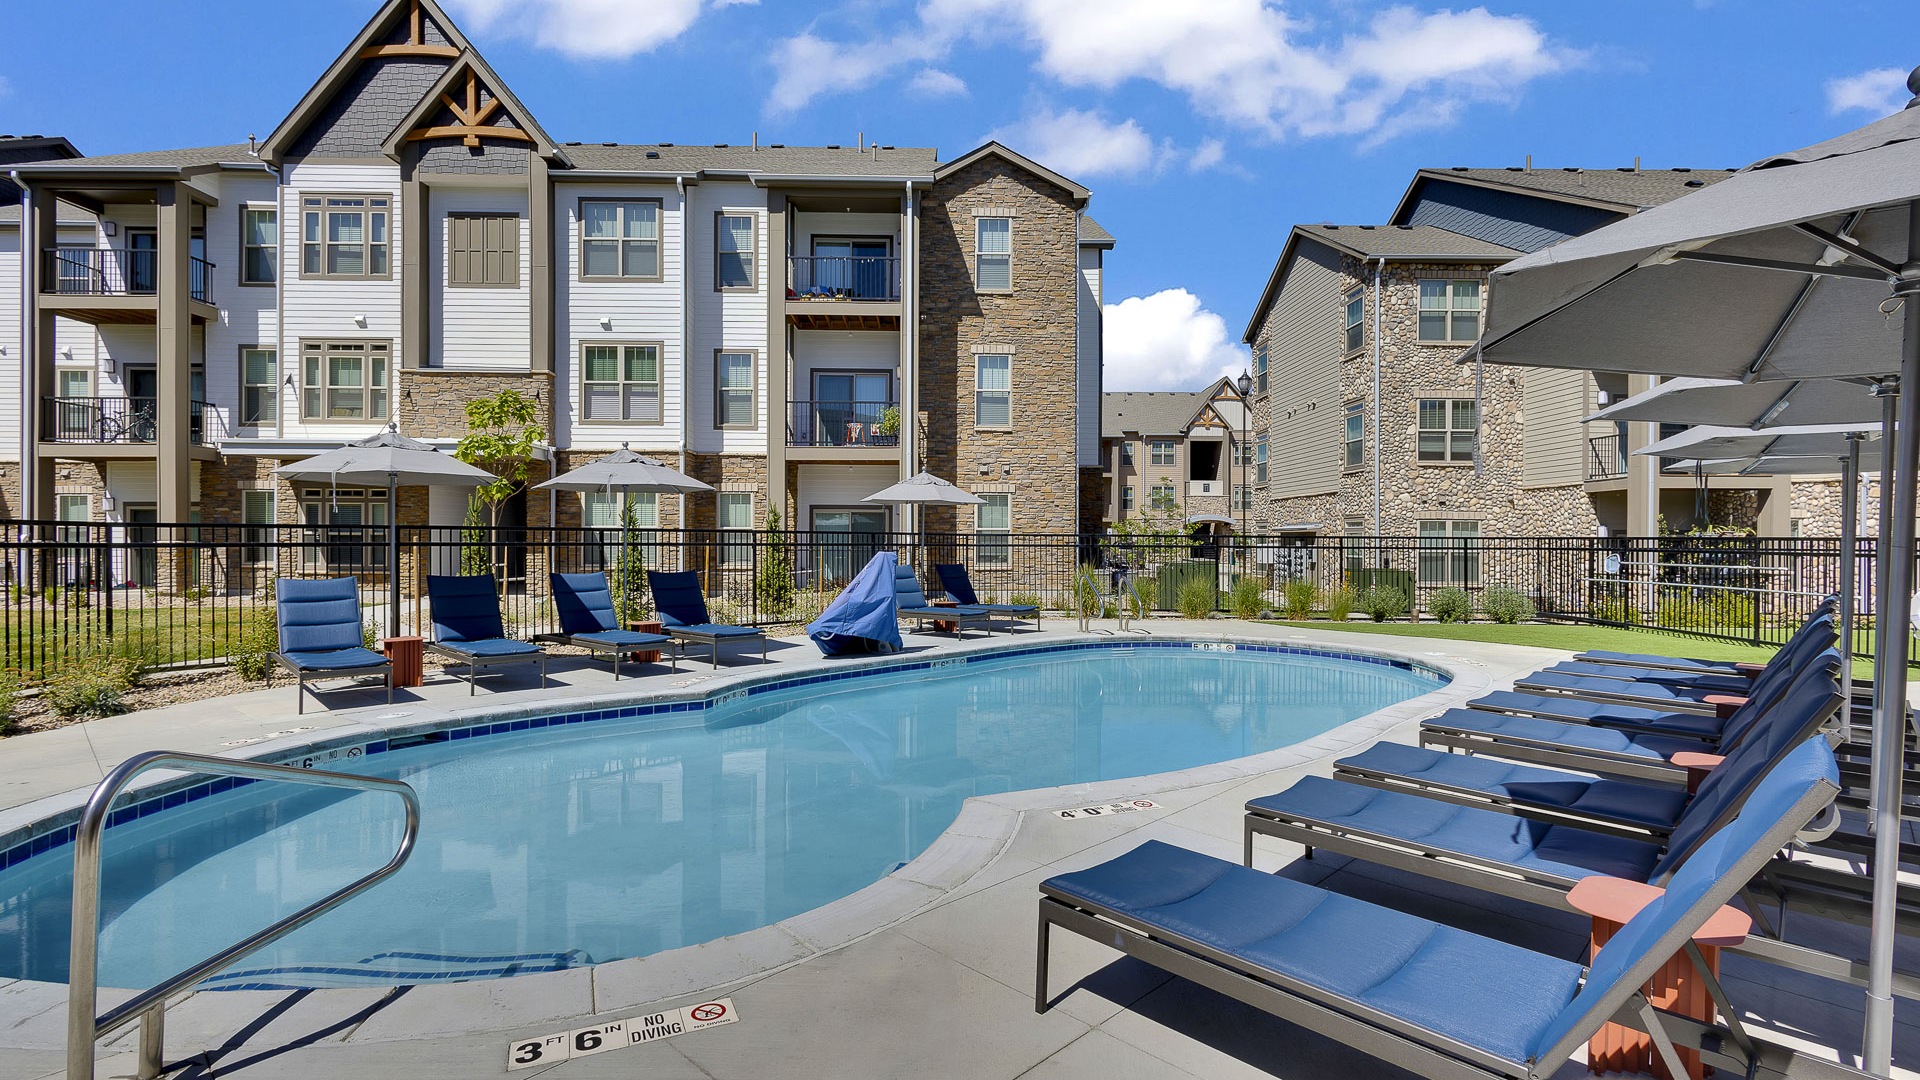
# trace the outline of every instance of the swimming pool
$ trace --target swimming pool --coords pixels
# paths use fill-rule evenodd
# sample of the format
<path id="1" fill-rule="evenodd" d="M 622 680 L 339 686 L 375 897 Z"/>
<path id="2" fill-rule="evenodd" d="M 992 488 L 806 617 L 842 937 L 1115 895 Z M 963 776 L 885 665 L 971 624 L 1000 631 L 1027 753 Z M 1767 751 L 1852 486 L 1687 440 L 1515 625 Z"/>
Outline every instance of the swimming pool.
<path id="1" fill-rule="evenodd" d="M 421 841 L 409 864 L 391 880 L 216 977 L 208 988 L 389 984 L 497 977 L 640 956 L 765 926 L 856 892 L 912 859 L 953 822 L 967 797 L 1174 771 L 1285 747 L 1445 683 L 1444 675 L 1400 661 L 1268 646 L 1153 641 L 990 651 L 731 689 L 706 701 L 497 722 L 356 746 L 326 767 L 407 780 L 423 800 Z M 400 812 L 392 797 L 211 783 L 117 812 L 106 834 L 100 965 L 102 985 L 145 986 L 384 862 L 400 836 Z M 0 862 L 0 977 L 65 981 L 72 850 L 55 835 Z"/>

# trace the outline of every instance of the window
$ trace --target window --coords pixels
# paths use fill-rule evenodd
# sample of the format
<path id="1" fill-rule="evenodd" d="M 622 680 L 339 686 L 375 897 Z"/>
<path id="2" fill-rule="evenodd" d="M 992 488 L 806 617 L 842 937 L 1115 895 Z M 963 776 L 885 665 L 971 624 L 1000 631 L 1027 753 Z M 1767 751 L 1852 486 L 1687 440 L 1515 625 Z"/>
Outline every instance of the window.
<path id="1" fill-rule="evenodd" d="M 1421 399 L 1418 403 L 1418 439 L 1417 460 L 1421 463 L 1450 463 L 1471 462 L 1474 453 L 1477 423 L 1475 402 L 1471 399 Z"/>
<path id="2" fill-rule="evenodd" d="M 630 278 L 659 280 L 661 276 L 660 239 L 661 203 L 657 200 L 619 201 L 583 200 L 580 204 L 581 228 L 580 276 L 584 278 Z"/>
<path id="3" fill-rule="evenodd" d="M 1419 341 L 1426 342 L 1468 343 L 1478 338 L 1480 330 L 1481 298 L 1481 282 L 1477 280 L 1424 279 L 1420 281 L 1418 331 Z"/>
<path id="4" fill-rule="evenodd" d="M 317 546 L 310 557 L 323 561 L 325 566 L 338 569 L 385 568 L 388 546 L 380 540 L 386 521 L 386 489 L 306 488 L 300 492 L 303 520 Z"/>
<path id="5" fill-rule="evenodd" d="M 981 354 L 976 356 L 976 428 L 1010 428 L 1010 377 L 1011 357 L 1007 355 Z"/>
<path id="6" fill-rule="evenodd" d="M 517 287 L 519 283 L 520 246 L 519 241 L 519 217 L 515 214 L 450 214 L 447 219 L 447 285 L 458 287 Z"/>
<path id="7" fill-rule="evenodd" d="M 1479 522 L 1474 520 L 1429 520 L 1419 522 L 1419 544 L 1418 571 L 1420 585 L 1480 585 Z"/>
<path id="8" fill-rule="evenodd" d="M 276 505 L 275 492 L 271 489 L 246 489 L 241 492 L 241 512 L 243 524 L 250 526 L 270 526 L 276 521 Z M 248 528 L 243 531 L 242 559 L 247 563 L 256 564 L 272 561 L 270 543 L 272 532 L 269 528 Z"/>
<path id="9" fill-rule="evenodd" d="M 1011 217 L 981 217 L 975 219 L 976 241 L 975 266 L 976 288 L 981 291 L 1011 291 Z"/>
<path id="10" fill-rule="evenodd" d="M 1253 360 L 1254 374 L 1254 394 L 1267 394 L 1268 386 L 1268 372 L 1269 354 L 1266 346 L 1263 344 L 1255 351 Z"/>
<path id="11" fill-rule="evenodd" d="M 1125 485 L 1121 487 L 1120 498 L 1120 510 L 1124 513 L 1131 512 L 1135 507 L 1135 488 L 1131 485 Z"/>
<path id="12" fill-rule="evenodd" d="M 748 566 L 752 563 L 754 546 L 753 525 L 754 494 L 750 492 L 722 492 L 717 495 L 716 522 L 722 533 L 720 549 L 720 565 L 730 567 Z"/>
<path id="13" fill-rule="evenodd" d="M 1364 402 L 1353 402 L 1346 406 L 1345 417 L 1343 468 L 1354 469 L 1361 467 L 1364 460 L 1364 435 L 1365 427 Z"/>
<path id="14" fill-rule="evenodd" d="M 302 341 L 302 418 L 308 420 L 378 420 L 388 417 L 390 397 L 388 375 L 390 344 L 386 342 L 347 341 Z"/>
<path id="15" fill-rule="evenodd" d="M 715 426 L 719 428 L 754 428 L 756 424 L 756 402 L 755 355 L 750 352 L 717 352 L 716 357 L 716 373 Z"/>
<path id="16" fill-rule="evenodd" d="M 755 217 L 748 215 L 723 214 L 716 215 L 716 289 L 752 290 L 757 287 L 754 266 L 756 248 L 755 239 Z"/>
<path id="17" fill-rule="evenodd" d="M 1254 447 L 1252 443 L 1236 441 L 1234 445 L 1234 456 L 1236 465 L 1243 468 L 1252 466 L 1254 457 Z"/>
<path id="18" fill-rule="evenodd" d="M 975 510 L 975 565 L 987 567 L 1004 567 L 1010 565 L 1011 495 L 1004 493 L 981 494 L 983 501 Z"/>
<path id="19" fill-rule="evenodd" d="M 1363 347 L 1364 341 L 1363 317 L 1364 313 L 1364 299 L 1362 294 L 1357 292 L 1349 296 L 1345 308 L 1345 350 L 1350 353 L 1358 351 Z"/>
<path id="20" fill-rule="evenodd" d="M 277 420 L 278 390 L 276 352 L 273 348 L 243 347 L 240 351 L 242 397 L 239 424 L 244 425 L 271 425 Z"/>
<path id="21" fill-rule="evenodd" d="M 309 277 L 386 277 L 389 273 L 389 198 L 382 196 L 303 196 L 302 275 Z"/>
<path id="22" fill-rule="evenodd" d="M 584 492 L 583 525 L 588 528 L 619 529 L 622 525 L 619 493 L 606 491 Z M 632 528 L 658 528 L 658 496 L 653 493 L 628 493 L 627 505 L 632 517 Z"/>
<path id="23" fill-rule="evenodd" d="M 1264 435 L 1256 442 L 1254 458 L 1254 484 L 1265 484 L 1268 479 L 1268 448 Z"/>
<path id="24" fill-rule="evenodd" d="M 58 493 L 56 497 L 56 520 L 63 522 L 80 523 L 89 522 L 91 517 L 91 495 L 84 493 Z M 60 539 L 65 542 L 76 543 L 85 542 L 85 529 L 60 529 Z"/>
<path id="25" fill-rule="evenodd" d="M 1150 463 L 1155 466 L 1172 466 L 1177 464 L 1177 447 L 1173 441 L 1153 440 L 1148 443 Z"/>
<path id="26" fill-rule="evenodd" d="M 583 347 L 583 419 L 588 421 L 617 420 L 657 423 L 662 422 L 662 378 L 659 344 L 596 344 Z"/>
<path id="27" fill-rule="evenodd" d="M 274 284 L 277 276 L 277 209 L 245 207 L 241 211 L 241 259 L 240 282 L 244 285 Z"/>
<path id="28" fill-rule="evenodd" d="M 57 397 L 71 399 L 84 399 L 93 397 L 93 369 L 68 368 L 56 371 Z"/>
<path id="29" fill-rule="evenodd" d="M 1135 455 L 1134 444 L 1130 441 L 1123 441 L 1120 445 L 1121 454 L 1120 458 L 1122 466 L 1132 467 L 1135 463 Z"/>
<path id="30" fill-rule="evenodd" d="M 1173 482 L 1161 481 L 1154 484 L 1150 489 L 1150 507 L 1156 511 L 1172 511 L 1177 509 L 1177 490 Z"/>
<path id="31" fill-rule="evenodd" d="M 1240 513 L 1247 513 L 1252 510 L 1253 502 L 1253 489 L 1244 485 L 1235 489 L 1235 496 L 1234 500 L 1235 510 Z"/>

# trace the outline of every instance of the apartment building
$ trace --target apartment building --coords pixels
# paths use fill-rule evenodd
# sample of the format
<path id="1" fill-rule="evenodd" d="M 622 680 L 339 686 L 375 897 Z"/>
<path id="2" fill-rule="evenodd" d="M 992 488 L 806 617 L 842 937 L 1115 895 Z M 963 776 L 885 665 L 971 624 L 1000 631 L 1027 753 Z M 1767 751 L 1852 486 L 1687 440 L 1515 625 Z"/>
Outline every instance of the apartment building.
<path id="1" fill-rule="evenodd" d="M 1197 536 L 1247 531 L 1253 520 L 1255 490 L 1250 420 L 1246 404 L 1234 382 L 1222 377 L 1203 390 L 1188 392 L 1109 392 L 1102 395 L 1102 473 L 1107 482 L 1102 517 L 1107 527 L 1144 520 L 1157 526 L 1182 525 Z"/>
<path id="2" fill-rule="evenodd" d="M 1655 461 L 1630 452 L 1665 434 L 1656 424 L 1585 424 L 1593 409 L 1652 386 L 1652 378 L 1474 364 L 1467 353 L 1479 334 L 1489 271 L 1514 258 L 1659 204 L 1730 175 L 1722 170 L 1538 169 L 1421 169 L 1384 224 L 1293 227 L 1242 338 L 1253 350 L 1253 417 L 1257 530 L 1298 535 L 1384 535 L 1438 538 L 1651 533 L 1711 522 L 1752 526 L 1769 535 L 1838 533 L 1830 482 L 1734 477 L 1697 478 L 1660 472 Z"/>
<path id="3" fill-rule="evenodd" d="M 263 141 L 84 158 L 57 139 L 0 151 L 21 192 L 0 217 L 0 288 L 21 301 L 0 314 L 0 366 L 28 407 L 0 419 L 5 515 L 139 523 L 205 521 L 381 524 L 384 492 L 320 492 L 274 480 L 273 468 L 397 424 L 401 433 L 449 446 L 466 432 L 465 403 L 510 387 L 536 398 L 547 435 L 535 480 L 628 445 L 713 484 L 713 495 L 635 498 L 644 524 L 755 530 L 777 509 L 788 528 L 875 533 L 903 525 L 896 508 L 863 503 L 865 495 L 925 468 L 985 498 L 979 509 L 923 515 L 929 528 L 1063 533 L 1081 528 L 1082 485 L 1099 487 L 1100 269 L 1114 240 L 1085 215 L 1089 190 L 994 142 L 946 162 L 931 148 L 879 145 L 625 145 L 556 141 L 433 0 L 388 0 Z M 401 523 L 458 524 L 467 506 L 462 490 L 402 490 Z M 613 524 L 621 509 L 595 494 L 561 501 L 558 523 Z M 537 496 L 508 506 L 507 524 L 544 525 L 547 503 Z"/>

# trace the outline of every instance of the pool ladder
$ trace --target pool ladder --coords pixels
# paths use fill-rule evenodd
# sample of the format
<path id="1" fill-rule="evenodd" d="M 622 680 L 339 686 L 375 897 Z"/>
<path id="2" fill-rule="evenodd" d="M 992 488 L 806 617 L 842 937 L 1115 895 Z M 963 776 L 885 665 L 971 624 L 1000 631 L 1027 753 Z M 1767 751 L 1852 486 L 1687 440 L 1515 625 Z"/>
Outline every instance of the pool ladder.
<path id="1" fill-rule="evenodd" d="M 139 1018 L 138 1079 L 159 1078 L 164 1065 L 164 1014 L 168 1000 L 235 961 L 291 933 L 399 870 L 413 852 L 418 833 L 420 809 L 416 792 L 402 781 L 180 752 L 150 751 L 129 758 L 109 773 L 93 791 L 81 813 L 75 834 L 67 1039 L 67 1080 L 94 1080 L 94 1043 Z M 405 806 L 404 832 L 396 854 L 385 865 L 142 992 L 117 1007 L 96 1016 L 97 998 L 101 839 L 112 803 L 136 775 L 154 769 L 175 769 L 194 774 L 237 777 L 398 794 Z"/>

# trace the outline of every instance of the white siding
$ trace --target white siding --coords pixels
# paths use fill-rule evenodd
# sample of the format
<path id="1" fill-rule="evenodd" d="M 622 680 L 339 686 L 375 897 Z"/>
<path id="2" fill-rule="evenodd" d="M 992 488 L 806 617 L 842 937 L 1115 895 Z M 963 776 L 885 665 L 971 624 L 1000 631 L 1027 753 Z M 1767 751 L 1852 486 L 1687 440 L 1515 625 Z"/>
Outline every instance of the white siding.
<path id="1" fill-rule="evenodd" d="M 555 200 L 555 346 L 556 382 L 562 386 L 552 432 L 558 445 L 579 449 L 612 449 L 627 441 L 637 450 L 676 452 L 680 449 L 683 399 L 682 282 L 681 238 L 684 216 L 682 201 L 671 184 L 559 184 Z M 579 274 L 579 200 L 595 198 L 660 199 L 662 281 L 581 281 Z M 662 344 L 663 422 L 659 424 L 578 423 L 581 389 L 579 363 L 582 345 L 597 342 L 657 342 Z"/>
<path id="2" fill-rule="evenodd" d="M 817 371 L 878 370 L 889 372 L 894 376 L 892 392 L 897 400 L 899 392 L 899 336 L 897 332 L 857 331 L 793 331 L 792 339 L 793 400 L 810 400 L 814 398 L 813 373 Z"/>
<path id="3" fill-rule="evenodd" d="M 815 507 L 856 508 L 884 510 L 894 509 L 864 502 L 867 496 L 899 481 L 899 467 L 891 464 L 863 465 L 803 465 L 799 467 L 796 491 L 799 515 L 794 528 L 808 531 L 812 526 L 811 510 Z"/>
<path id="4" fill-rule="evenodd" d="M 1103 304 L 1102 281 L 1102 249 L 1082 246 L 1079 250 L 1079 277 L 1076 308 L 1076 464 L 1082 468 L 1096 468 L 1101 465 L 1100 436 Z"/>
<path id="5" fill-rule="evenodd" d="M 157 503 L 157 467 L 153 461 L 107 461 L 105 474 L 106 488 L 116 501 L 115 511 L 107 517 L 111 520 L 125 520 L 125 510 L 132 506 L 151 506 Z M 190 502 L 199 503 L 201 491 L 201 462 L 192 460 L 189 464 Z"/>
<path id="6" fill-rule="evenodd" d="M 215 414 L 207 429 L 210 437 L 226 437 L 242 433 L 235 427 L 240 396 L 240 351 L 243 346 L 274 347 L 279 338 L 276 288 L 269 286 L 244 286 L 240 285 L 242 211 L 246 206 L 267 207 L 275 205 L 279 191 L 273 176 L 223 172 L 214 191 L 222 204 L 206 213 L 206 256 L 213 266 L 210 284 L 211 299 L 220 310 L 222 319 L 206 328 L 205 339 L 195 344 L 195 356 L 205 364 L 205 394 Z M 283 351 L 278 355 L 282 372 L 295 370 L 286 364 L 287 354 Z M 245 435 L 272 434 L 272 429 L 247 428 Z M 279 265 L 283 272 L 290 262 L 283 256 Z"/>
<path id="7" fill-rule="evenodd" d="M 24 361 L 24 337 L 20 316 L 23 267 L 20 260 L 21 231 L 17 225 L 0 225 L 0 401 L 21 402 L 22 368 Z M 20 409 L 0 409 L 0 460 L 18 462 L 21 455 Z"/>
<path id="8" fill-rule="evenodd" d="M 532 272 L 525 186 L 502 189 L 443 186 L 432 188 L 428 200 L 431 225 L 427 268 L 433 300 L 429 336 L 431 354 L 428 364 L 455 370 L 528 371 L 528 328 L 531 317 L 530 288 Z M 448 214 L 461 212 L 513 213 L 519 216 L 520 267 L 517 288 L 453 287 L 447 284 Z"/>
<path id="9" fill-rule="evenodd" d="M 691 340 L 687 369 L 688 417 L 688 449 L 702 452 L 764 453 L 766 448 L 766 351 L 769 302 L 774 293 L 767 257 L 767 216 L 765 190 L 743 183 L 706 183 L 693 188 L 688 215 L 688 260 Z M 756 417 L 761 422 L 756 430 L 714 428 L 714 354 L 721 349 L 753 351 L 757 357 Z M 754 290 L 719 291 L 715 286 L 717 215 L 751 215 L 755 220 Z"/>
<path id="10" fill-rule="evenodd" d="M 812 256 L 814 236 L 859 239 L 883 237 L 891 241 L 890 254 L 897 257 L 900 253 L 900 215 L 887 213 L 797 212 L 792 215 L 793 223 L 790 254 L 797 256 Z"/>

